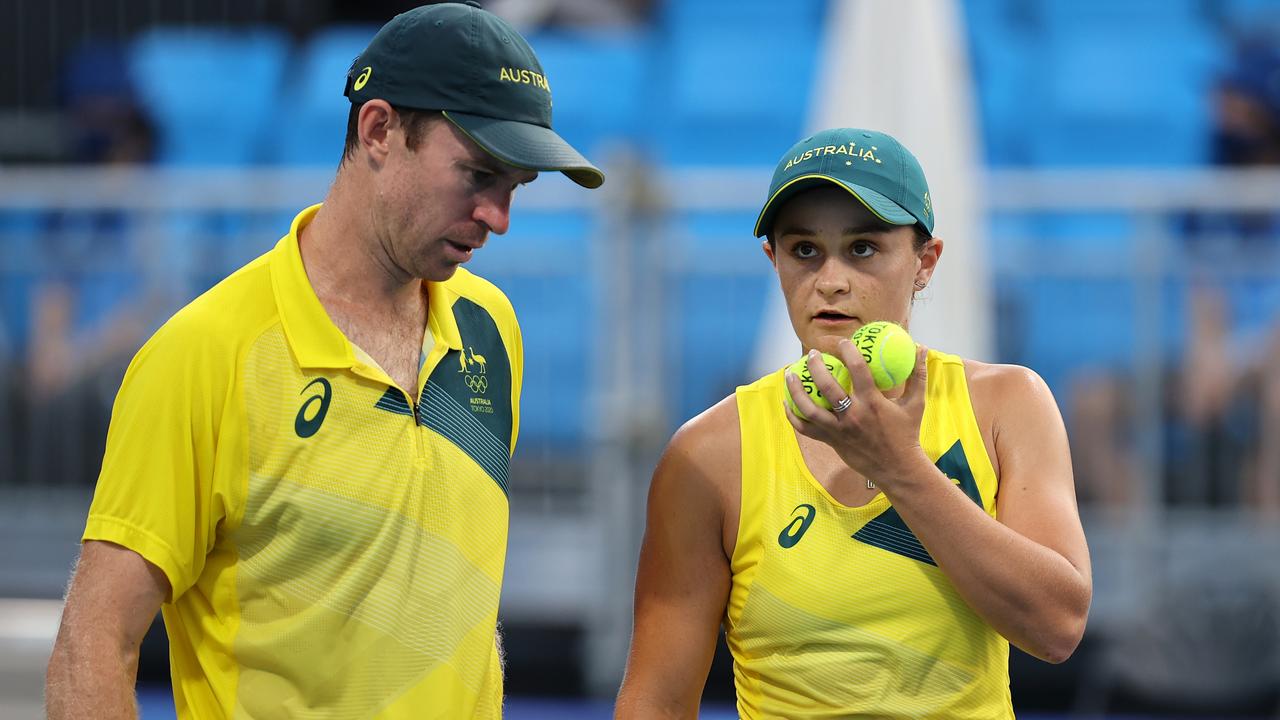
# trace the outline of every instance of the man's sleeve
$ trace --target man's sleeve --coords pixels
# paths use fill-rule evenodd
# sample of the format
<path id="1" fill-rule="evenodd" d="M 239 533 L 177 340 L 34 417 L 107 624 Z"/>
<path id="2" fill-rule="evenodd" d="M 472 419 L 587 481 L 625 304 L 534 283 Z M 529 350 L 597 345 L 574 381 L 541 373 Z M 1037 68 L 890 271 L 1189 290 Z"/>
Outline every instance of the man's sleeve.
<path id="1" fill-rule="evenodd" d="M 211 333 L 184 332 L 173 319 L 140 350 L 131 363 L 114 404 L 105 453 L 83 540 L 107 540 L 135 551 L 164 572 L 172 586 L 171 602 L 193 585 L 203 569 L 206 555 L 212 549 L 218 523 L 227 516 L 230 491 L 215 482 L 215 460 L 218 450 L 218 437 L 231 385 L 235 359 L 208 339 Z"/>
<path id="2" fill-rule="evenodd" d="M 511 390 L 512 424 L 509 452 L 514 455 L 519 429 L 521 415 L 520 410 L 523 376 L 523 342 L 521 330 L 513 310 L 511 316 L 511 338 L 508 351 L 510 360 L 512 384 Z"/>

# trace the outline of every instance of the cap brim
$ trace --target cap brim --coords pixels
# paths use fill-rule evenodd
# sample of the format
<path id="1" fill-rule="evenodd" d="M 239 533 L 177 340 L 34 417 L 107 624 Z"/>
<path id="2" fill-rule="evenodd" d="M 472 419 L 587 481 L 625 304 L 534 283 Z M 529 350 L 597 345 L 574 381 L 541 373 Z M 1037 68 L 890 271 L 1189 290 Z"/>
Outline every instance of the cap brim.
<path id="1" fill-rule="evenodd" d="M 833 184 L 846 190 L 857 199 L 882 221 L 894 225 L 913 225 L 920 221 L 900 206 L 882 194 L 863 186 L 844 182 L 831 176 L 820 174 L 809 174 L 794 178 L 776 190 L 766 203 L 757 220 L 754 232 L 755 237 L 763 237 L 771 226 L 777 211 L 789 199 L 800 192 L 825 184 Z"/>
<path id="2" fill-rule="evenodd" d="M 592 189 L 600 187 L 604 181 L 604 174 L 576 150 L 550 129 L 537 125 L 449 111 L 444 111 L 444 115 L 481 147 L 499 160 L 519 168 L 537 171 L 559 171 L 581 186 Z"/>

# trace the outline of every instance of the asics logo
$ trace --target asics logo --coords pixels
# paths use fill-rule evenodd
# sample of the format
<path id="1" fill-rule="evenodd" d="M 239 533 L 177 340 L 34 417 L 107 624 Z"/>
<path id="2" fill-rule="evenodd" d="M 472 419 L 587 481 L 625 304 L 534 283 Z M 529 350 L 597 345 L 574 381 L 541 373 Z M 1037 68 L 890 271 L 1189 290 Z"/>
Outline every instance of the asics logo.
<path id="1" fill-rule="evenodd" d="M 317 378 L 305 386 L 300 394 L 305 394 L 313 387 L 319 385 L 318 390 L 303 403 L 295 418 L 295 432 L 301 438 L 309 438 L 318 432 L 326 415 L 332 395 L 331 385 L 326 378 Z M 320 405 L 309 418 L 308 416 L 309 410 L 316 402 Z"/>
<path id="2" fill-rule="evenodd" d="M 795 516 L 787 526 L 783 528 L 778 537 L 778 544 L 784 548 L 791 548 L 797 544 L 810 526 L 816 515 L 816 510 L 814 506 L 807 504 L 801 504 L 794 509 L 792 513 L 798 513 L 803 509 L 804 513 Z"/>
<path id="3" fill-rule="evenodd" d="M 353 89 L 357 91 L 361 90 L 366 85 L 370 78 L 372 73 L 372 68 L 367 66 L 356 78 L 353 84 Z"/>

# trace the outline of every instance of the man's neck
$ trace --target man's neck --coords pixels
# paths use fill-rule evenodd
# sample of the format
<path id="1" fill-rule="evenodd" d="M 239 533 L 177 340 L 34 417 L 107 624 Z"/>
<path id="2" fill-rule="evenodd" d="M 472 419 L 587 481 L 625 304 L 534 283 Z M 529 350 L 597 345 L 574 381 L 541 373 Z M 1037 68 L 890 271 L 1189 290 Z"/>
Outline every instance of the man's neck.
<path id="1" fill-rule="evenodd" d="M 388 312 L 396 314 L 416 311 L 423 300 L 422 283 L 395 265 L 378 238 L 378 229 L 364 219 L 370 217 L 368 206 L 353 200 L 340 173 L 324 203 L 308 225 L 299 231 L 300 252 L 309 281 L 323 305 L 337 303 L 347 307 L 363 307 L 377 314 Z"/>

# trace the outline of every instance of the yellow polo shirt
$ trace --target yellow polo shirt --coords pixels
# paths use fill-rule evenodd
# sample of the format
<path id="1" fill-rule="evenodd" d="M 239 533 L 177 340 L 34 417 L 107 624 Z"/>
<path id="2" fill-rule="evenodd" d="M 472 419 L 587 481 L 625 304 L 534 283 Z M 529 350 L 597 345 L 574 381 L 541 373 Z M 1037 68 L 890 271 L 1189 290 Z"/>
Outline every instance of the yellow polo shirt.
<path id="1" fill-rule="evenodd" d="M 314 217 L 319 205 L 304 210 L 275 248 L 236 272 L 174 315 L 134 357 L 115 402 L 103 466 L 83 538 L 117 543 L 137 552 L 166 573 L 173 590 L 162 610 L 170 643 L 175 700 L 179 718 L 493 718 L 501 714 L 502 675 L 494 636 L 508 531 L 507 470 L 518 432 L 522 360 L 521 335 L 510 303 L 496 287 L 460 268 L 446 283 L 428 283 L 429 319 L 418 383 L 410 396 L 333 325 L 308 282 L 299 251 L 298 232 Z"/>

